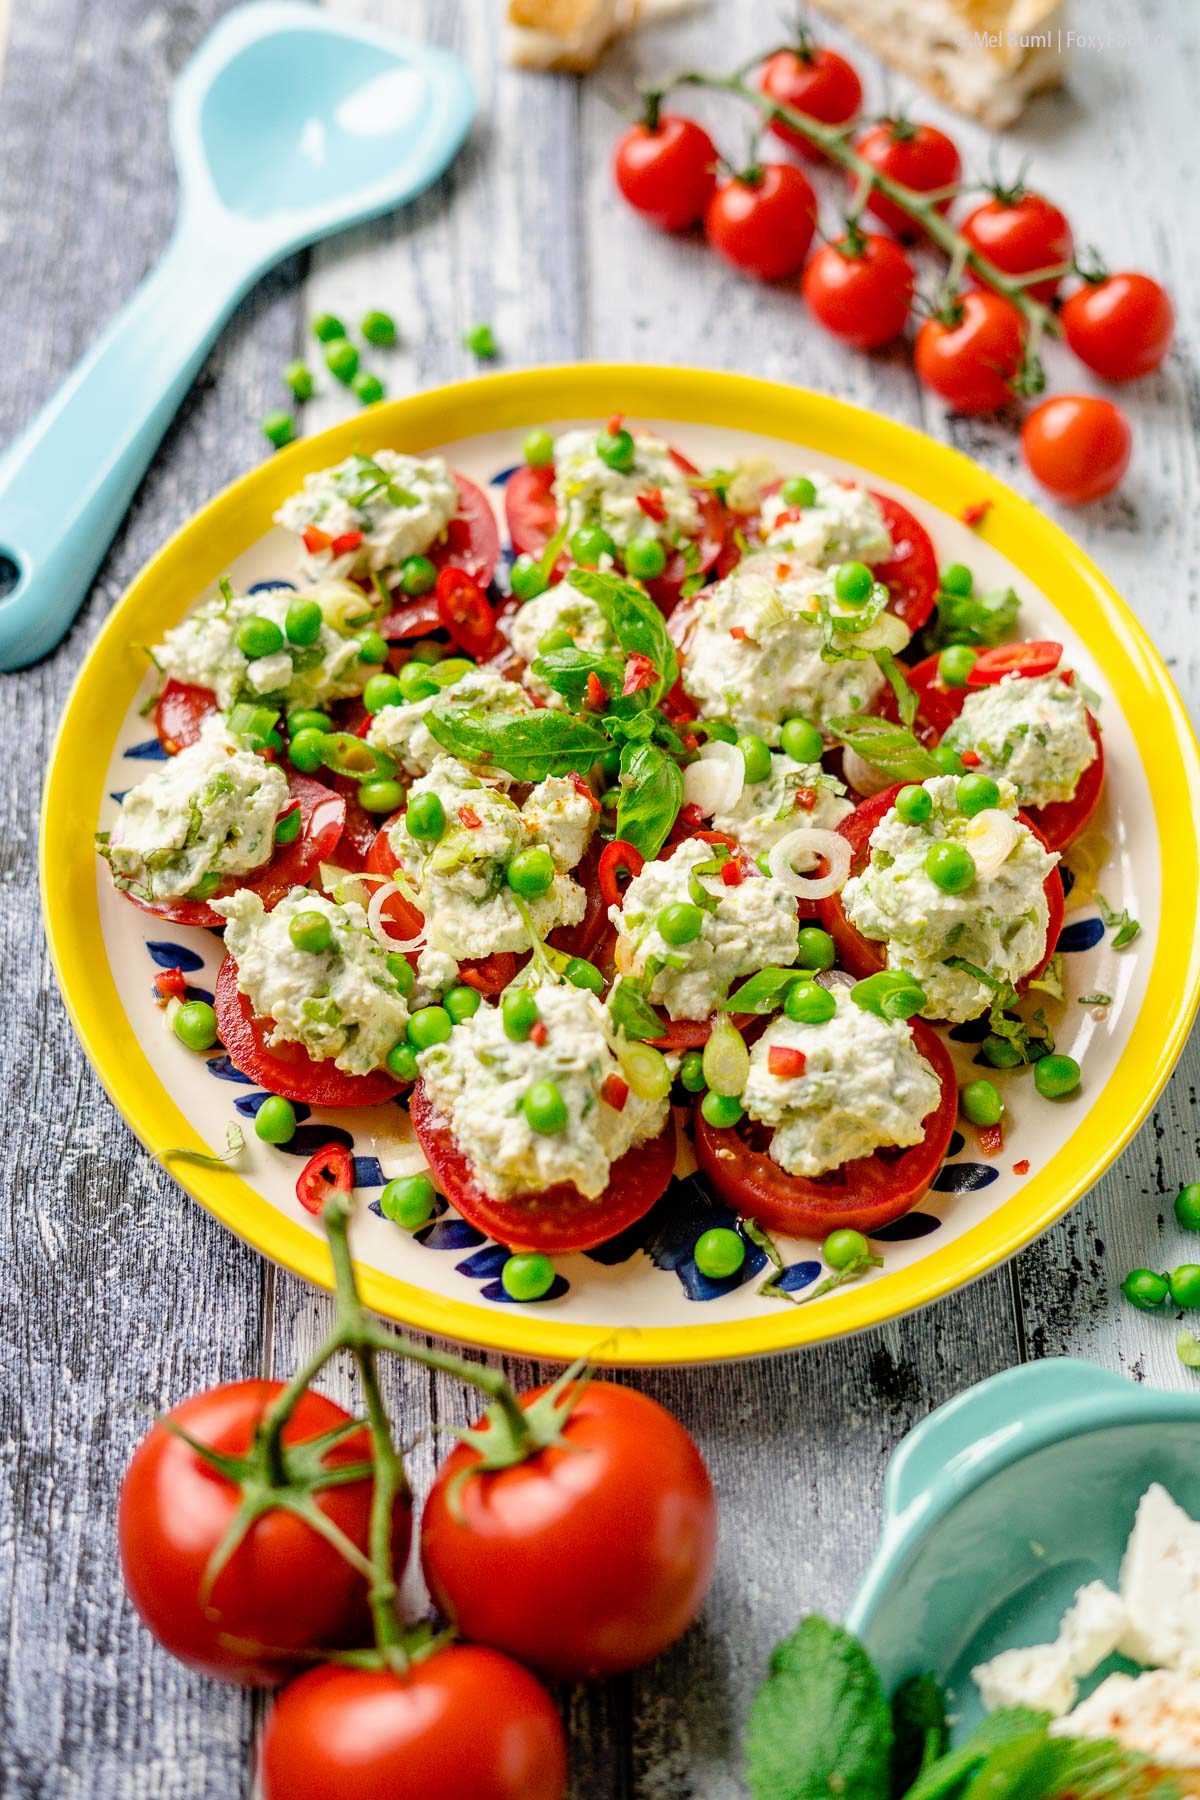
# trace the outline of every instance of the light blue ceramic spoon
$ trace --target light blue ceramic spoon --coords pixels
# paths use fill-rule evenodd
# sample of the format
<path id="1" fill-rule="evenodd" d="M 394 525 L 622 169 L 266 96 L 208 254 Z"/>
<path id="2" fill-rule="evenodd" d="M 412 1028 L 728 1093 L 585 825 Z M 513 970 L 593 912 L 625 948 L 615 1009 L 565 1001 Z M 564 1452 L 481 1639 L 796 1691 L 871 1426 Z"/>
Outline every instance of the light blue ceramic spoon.
<path id="1" fill-rule="evenodd" d="M 287 254 L 347 225 L 392 209 L 428 186 L 451 161 L 469 130 L 476 106 L 469 75 L 455 57 L 338 20 L 298 0 L 257 0 L 227 13 L 184 69 L 174 91 L 169 124 L 181 188 L 177 225 L 161 261 L 46 407 L 0 461 L 0 669 L 22 668 L 51 650 L 74 618 L 158 443 L 229 313 L 258 277 Z"/>

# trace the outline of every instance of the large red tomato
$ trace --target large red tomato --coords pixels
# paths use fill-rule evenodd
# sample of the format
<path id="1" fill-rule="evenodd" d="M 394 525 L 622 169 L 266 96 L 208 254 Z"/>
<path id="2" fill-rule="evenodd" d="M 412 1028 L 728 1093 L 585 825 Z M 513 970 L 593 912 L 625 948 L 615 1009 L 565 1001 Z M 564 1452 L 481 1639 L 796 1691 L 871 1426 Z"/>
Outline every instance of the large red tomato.
<path id="1" fill-rule="evenodd" d="M 776 281 L 797 273 L 805 261 L 814 231 L 817 213 L 816 197 L 805 175 L 793 164 L 769 163 L 745 176 L 733 176 L 719 185 L 710 200 L 705 215 L 705 235 L 712 248 L 727 262 L 741 272 L 765 281 Z"/>
<path id="2" fill-rule="evenodd" d="M 671 232 L 681 231 L 701 220 L 715 184 L 718 152 L 708 133 L 695 121 L 679 115 L 661 114 L 653 125 L 644 122 L 635 125 L 620 138 L 614 157 L 614 176 L 618 189 L 629 204 L 658 228 Z"/>
<path id="3" fill-rule="evenodd" d="M 402 1676 L 381 1670 L 323 1665 L 303 1675 L 284 1691 L 269 1714 L 261 1745 L 260 1772 L 263 1800 L 565 1800 L 568 1756 L 560 1718 L 548 1694 L 529 1672 L 495 1651 L 473 1645 L 449 1645 L 416 1662 Z"/>
<path id="4" fill-rule="evenodd" d="M 422 1518 L 423 1571 L 435 1601 L 466 1638 L 504 1650 L 554 1679 L 573 1680 L 618 1674 L 652 1659 L 678 1638 L 697 1615 L 711 1581 L 718 1523 L 712 1487 L 700 1452 L 681 1424 L 654 1400 L 632 1388 L 595 1380 L 578 1389 L 558 1440 L 512 1467 L 468 1475 L 480 1454 L 467 1444 L 456 1448 L 440 1468 Z M 545 1389 L 521 1395 L 521 1407 L 530 1407 Z"/>
<path id="5" fill-rule="evenodd" d="M 806 265 L 801 284 L 804 298 L 815 318 L 832 334 L 853 347 L 869 351 L 889 343 L 903 330 L 911 307 L 915 280 L 913 268 L 903 249 L 891 238 L 874 233 L 842 238 L 822 246 Z"/>
<path id="6" fill-rule="evenodd" d="M 1022 188 L 1009 193 L 996 195 L 972 211 L 961 225 L 962 235 L 978 251 L 1004 273 L 1017 276 L 1070 263 L 1074 251 L 1072 230 L 1063 212 L 1041 196 Z M 1029 290 L 1033 297 L 1047 303 L 1053 299 L 1059 284 L 1057 277 L 1033 285 Z"/>
<path id="7" fill-rule="evenodd" d="M 1080 360 L 1109 382 L 1125 382 L 1158 368 L 1169 351 L 1174 335 L 1174 307 L 1166 292 L 1157 281 L 1138 273 L 1120 273 L 1087 283 L 1065 301 L 1059 317 L 1067 343 Z"/>
<path id="8" fill-rule="evenodd" d="M 821 1239 L 836 1229 L 847 1228 L 869 1233 L 905 1214 L 926 1194 L 946 1155 L 957 1117 L 958 1091 L 954 1066 L 940 1038 L 919 1019 L 910 1021 L 917 1049 L 938 1076 L 941 1090 L 937 1106 L 924 1122 L 924 1141 L 907 1149 L 880 1150 L 813 1179 L 789 1174 L 763 1148 L 748 1140 L 752 1127 L 745 1120 L 739 1127 L 715 1128 L 705 1120 L 698 1104 L 693 1127 L 698 1164 L 731 1208 L 784 1235 Z"/>
<path id="9" fill-rule="evenodd" d="M 925 194 L 953 186 L 959 179 L 962 164 L 956 147 L 950 138 L 933 125 L 913 123 L 904 118 L 881 120 L 867 130 L 853 148 L 874 170 L 911 189 Z M 923 227 L 891 199 L 875 189 L 869 198 L 867 210 L 902 240 L 916 240 L 923 235 Z M 951 204 L 948 197 L 936 203 L 936 210 L 944 214 Z"/>
<path id="10" fill-rule="evenodd" d="M 277 1508 L 265 1513 L 251 1527 L 206 1594 L 204 1587 L 207 1566 L 239 1510 L 240 1488 L 199 1458 L 190 1446 L 159 1421 L 138 1446 L 121 1486 L 117 1526 L 123 1575 L 132 1602 L 151 1631 L 175 1657 L 211 1676 L 247 1685 L 274 1685 L 305 1651 L 354 1645 L 370 1630 L 365 1581 L 330 1543 L 290 1512 Z M 167 1416 L 204 1445 L 232 1457 L 250 1451 L 258 1425 L 283 1383 L 249 1379 L 194 1395 Z M 315 1504 L 366 1555 L 372 1483 L 364 1480 L 321 1490 Z M 312 1390 L 305 1391 L 282 1434 L 285 1453 L 345 1423 L 350 1416 L 330 1399 Z M 370 1437 L 361 1430 L 328 1449 L 323 1461 L 331 1467 L 371 1460 Z M 393 1549 L 398 1573 L 407 1558 L 411 1521 L 408 1495 L 397 1500 L 393 1521 Z"/>
<path id="11" fill-rule="evenodd" d="M 316 1060 L 297 1042 L 284 1042 L 272 1047 L 267 1042 L 271 1021 L 257 1018 L 247 997 L 239 990 L 235 960 L 227 955 L 220 968 L 215 987 L 214 1002 L 220 1039 L 232 1065 L 271 1093 L 295 1101 L 315 1106 L 344 1107 L 378 1105 L 397 1096 L 402 1086 L 384 1068 L 365 1075 L 349 1075 L 338 1069 L 332 1059 Z"/>
<path id="12" fill-rule="evenodd" d="M 777 103 L 791 107 L 822 124 L 837 126 L 846 124 L 858 114 L 862 103 L 862 86 L 853 66 L 835 51 L 805 42 L 797 49 L 781 49 L 766 60 L 759 79 L 760 89 Z M 772 122 L 772 132 L 813 160 L 821 160 L 823 154 L 796 129 L 781 120 Z"/>
<path id="13" fill-rule="evenodd" d="M 1022 315 L 1012 302 L 988 290 L 974 290 L 962 295 L 948 318 L 934 317 L 925 321 L 917 335 L 914 356 L 916 371 L 923 385 L 935 392 L 956 412 L 972 415 L 996 411 L 1012 399 L 1014 382 L 1020 370 L 1024 351 L 1025 330 Z"/>

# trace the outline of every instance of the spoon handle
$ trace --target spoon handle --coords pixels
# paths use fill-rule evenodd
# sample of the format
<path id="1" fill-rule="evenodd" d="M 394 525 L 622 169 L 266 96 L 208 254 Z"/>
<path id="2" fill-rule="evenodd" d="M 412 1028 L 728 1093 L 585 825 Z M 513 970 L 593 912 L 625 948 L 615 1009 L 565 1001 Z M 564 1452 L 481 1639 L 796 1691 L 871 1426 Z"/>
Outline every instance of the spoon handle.
<path id="1" fill-rule="evenodd" d="M 0 670 L 22 668 L 51 651 L 74 619 L 156 448 L 224 322 L 257 271 L 242 252 L 230 252 L 211 231 L 177 230 L 162 258 L 62 386 L 0 460 Z"/>

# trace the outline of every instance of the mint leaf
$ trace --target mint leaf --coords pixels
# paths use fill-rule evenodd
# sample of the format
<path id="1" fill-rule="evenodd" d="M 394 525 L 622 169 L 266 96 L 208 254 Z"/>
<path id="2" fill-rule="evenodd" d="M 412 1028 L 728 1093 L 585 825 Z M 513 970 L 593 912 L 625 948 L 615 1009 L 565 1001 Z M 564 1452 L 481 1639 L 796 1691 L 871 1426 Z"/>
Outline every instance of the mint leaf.
<path id="1" fill-rule="evenodd" d="M 1028 1745 L 1031 1739 L 1045 1745 L 1045 1731 L 1050 1715 L 1023 1708 L 1013 1708 L 995 1712 L 985 1719 L 965 1743 L 941 1757 L 922 1772 L 909 1790 L 906 1800 L 948 1800 L 970 1791 L 969 1786 L 991 1757 L 1013 1745 Z M 1051 1790 L 1040 1788 L 1032 1790 L 1039 1798 Z M 1011 1789 L 1000 1787 L 997 1794 L 1007 1794 Z"/>
<path id="2" fill-rule="evenodd" d="M 660 685 L 644 690 L 651 696 L 650 704 L 656 704 L 661 695 L 673 686 L 678 672 L 676 655 L 662 614 L 649 597 L 636 585 L 612 574 L 576 568 L 568 573 L 568 583 L 600 606 L 608 619 L 622 651 L 646 656 L 658 671 Z"/>
<path id="3" fill-rule="evenodd" d="M 875 1671 L 863 1647 L 848 1633 L 812 1615 L 772 1653 L 769 1673 L 752 1702 L 748 1727 L 746 1775 L 755 1800 L 888 1800 L 893 1735 L 890 1710 Z"/>
<path id="4" fill-rule="evenodd" d="M 1015 628 L 1019 609 L 1019 601 L 1014 589 L 1008 588 L 978 595 L 962 596 L 940 592 L 935 617 L 926 628 L 927 650 L 934 651 L 951 644 L 989 646 L 997 644 Z"/>
<path id="5" fill-rule="evenodd" d="M 782 1005 L 789 991 L 798 981 L 812 979 L 806 972 L 798 969 L 770 966 L 758 971 L 721 1002 L 719 1010 L 732 1013 L 746 1013 L 761 1014 L 773 1012 Z"/>
<path id="6" fill-rule="evenodd" d="M 949 1733 L 944 1695 L 938 1683 L 929 1675 L 916 1675 L 903 1682 L 891 1699 L 894 1739 L 892 1762 L 892 1800 L 901 1800 L 918 1776 L 948 1749 Z"/>
<path id="7" fill-rule="evenodd" d="M 627 743 L 622 747 L 619 782 L 619 795 L 615 827 L 617 837 L 634 845 L 647 861 L 656 857 L 669 835 L 682 803 L 684 778 L 676 763 L 654 743 Z"/>
<path id="8" fill-rule="evenodd" d="M 1110 1742 L 1054 1738 L 1049 1742 L 1051 1775 L 1046 1791 L 1055 1795 L 1070 1795 L 1073 1800 L 1181 1800 L 1182 1789 L 1177 1776 L 1153 1765 L 1148 1757 Z"/>
<path id="9" fill-rule="evenodd" d="M 445 749 L 470 764 L 500 767 L 520 780 L 536 782 L 554 774 L 585 773 L 611 745 L 607 735 L 593 724 L 547 708 L 525 715 L 491 716 L 479 709 L 429 710 L 424 721 L 435 740 Z"/>
<path id="10" fill-rule="evenodd" d="M 870 715 L 855 714 L 836 717 L 828 721 L 828 729 L 842 742 L 893 781 L 923 781 L 942 773 L 940 766 L 907 726 Z"/>

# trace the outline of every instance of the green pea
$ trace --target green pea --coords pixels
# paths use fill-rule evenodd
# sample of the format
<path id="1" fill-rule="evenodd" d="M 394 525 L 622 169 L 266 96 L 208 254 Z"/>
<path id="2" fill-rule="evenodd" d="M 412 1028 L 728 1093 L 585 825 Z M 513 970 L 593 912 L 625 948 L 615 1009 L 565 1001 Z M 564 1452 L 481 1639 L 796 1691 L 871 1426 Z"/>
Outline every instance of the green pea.
<path id="1" fill-rule="evenodd" d="M 236 633 L 237 647 L 246 658 L 251 661 L 274 654 L 282 648 L 284 641 L 283 632 L 274 621 L 260 616 L 251 616 L 240 624 Z"/>
<path id="2" fill-rule="evenodd" d="M 283 755 L 285 748 L 283 738 L 277 729 L 272 728 L 267 733 L 258 748 L 270 748 L 279 755 Z"/>
<path id="3" fill-rule="evenodd" d="M 399 573 L 401 589 L 409 596 L 419 596 L 428 592 L 435 586 L 437 578 L 437 568 L 428 557 L 421 555 L 412 555 L 405 558 L 400 567 Z"/>
<path id="4" fill-rule="evenodd" d="M 453 1023 L 444 1006 L 432 1005 L 421 1009 L 410 1017 L 407 1028 L 408 1039 L 413 1048 L 420 1052 L 448 1039 L 453 1031 Z"/>
<path id="5" fill-rule="evenodd" d="M 398 780 L 379 778 L 363 782 L 359 787 L 357 796 L 359 803 L 365 811 L 378 814 L 389 814 L 398 812 L 405 802 L 405 790 Z"/>
<path id="6" fill-rule="evenodd" d="M 420 639 L 411 644 L 410 651 L 411 660 L 427 666 L 432 671 L 433 667 L 444 659 L 444 646 L 434 639 Z"/>
<path id="7" fill-rule="evenodd" d="M 399 705 L 403 702 L 404 694 L 401 683 L 397 677 L 389 673 L 380 673 L 369 677 L 363 691 L 363 705 L 368 713 L 374 714 L 389 706 Z"/>
<path id="8" fill-rule="evenodd" d="M 351 389 L 362 405 L 367 406 L 377 404 L 385 398 L 386 388 L 380 378 L 370 371 L 359 370 L 353 377 L 350 383 Z"/>
<path id="9" fill-rule="evenodd" d="M 397 329 L 393 317 L 383 310 L 371 310 L 366 313 L 360 323 L 360 333 L 366 341 L 378 347 L 389 347 L 395 344 L 397 336 Z"/>
<path id="10" fill-rule="evenodd" d="M 715 1227 L 707 1230 L 697 1239 L 693 1253 L 698 1272 L 711 1279 L 726 1279 L 737 1273 L 743 1266 L 746 1256 L 746 1243 L 737 1231 L 724 1227 Z"/>
<path id="11" fill-rule="evenodd" d="M 555 452 L 555 440 L 551 433 L 544 429 L 533 429 L 525 437 L 523 443 L 523 454 L 525 462 L 532 467 L 541 467 L 553 464 Z"/>
<path id="12" fill-rule="evenodd" d="M 836 597 L 845 604 L 856 606 L 864 605 L 871 596 L 874 586 L 874 578 L 869 567 L 860 561 L 850 561 L 839 565 L 834 576 L 834 589 Z"/>
<path id="13" fill-rule="evenodd" d="M 281 409 L 274 409 L 264 416 L 261 423 L 261 432 L 275 448 L 283 448 L 295 438 L 295 422 L 291 414 Z"/>
<path id="14" fill-rule="evenodd" d="M 991 777 L 975 772 L 971 772 L 958 779 L 956 794 L 958 808 L 965 816 L 972 817 L 985 810 L 994 808 L 999 804 L 1000 792 L 998 785 Z"/>
<path id="15" fill-rule="evenodd" d="M 544 1297 L 553 1286 L 555 1278 L 554 1265 L 545 1254 L 533 1252 L 521 1252 L 510 1255 L 502 1267 L 500 1277 L 502 1287 L 511 1299 L 520 1302 L 532 1302 Z"/>
<path id="16" fill-rule="evenodd" d="M 968 567 L 960 563 L 955 563 L 948 566 L 941 574 L 940 585 L 942 592 L 956 596 L 967 597 L 971 595 L 973 587 L 973 573 Z"/>
<path id="17" fill-rule="evenodd" d="M 429 675 L 440 690 L 449 687 L 476 668 L 476 664 L 468 658 L 457 655 L 444 657 L 429 669 Z"/>
<path id="18" fill-rule="evenodd" d="M 604 976 L 594 963 L 584 958 L 572 957 L 567 963 L 563 973 L 567 981 L 577 987 L 598 994 L 602 993 L 606 984 Z"/>
<path id="19" fill-rule="evenodd" d="M 213 1047 L 218 1042 L 218 1032 L 215 1011 L 209 1003 L 202 1001 L 186 1001 L 175 1012 L 172 1023 L 175 1035 L 184 1046 L 194 1051 L 203 1052 Z"/>
<path id="20" fill-rule="evenodd" d="M 304 361 L 297 359 L 288 363 L 283 370 L 283 380 L 298 401 L 304 402 L 312 397 L 315 387 L 312 371 Z"/>
<path id="21" fill-rule="evenodd" d="M 300 837 L 303 821 L 301 811 L 298 805 L 294 805 L 279 818 L 274 829 L 274 840 L 277 844 L 286 845 L 294 842 Z"/>
<path id="22" fill-rule="evenodd" d="M 984 1060 L 991 1066 L 998 1069 L 1010 1069 L 1021 1065 L 1022 1059 L 1020 1052 L 1006 1039 L 994 1035 L 990 1035 L 984 1039 L 980 1049 Z"/>
<path id="23" fill-rule="evenodd" d="M 410 797 L 405 814 L 405 825 L 410 836 L 419 841 L 437 842 L 444 835 L 447 823 L 443 802 L 436 793 L 427 791 L 414 794 Z"/>
<path id="24" fill-rule="evenodd" d="M 817 499 L 817 490 L 812 481 L 804 477 L 790 477 L 783 482 L 780 490 L 783 501 L 789 507 L 805 508 L 813 506 Z"/>
<path id="25" fill-rule="evenodd" d="M 799 929 L 797 966 L 803 969 L 820 972 L 833 968 L 837 956 L 833 940 L 829 933 L 819 927 L 806 926 Z"/>
<path id="26" fill-rule="evenodd" d="M 576 563 L 591 566 L 598 565 L 604 556 L 615 557 L 616 544 L 608 532 L 599 527 L 582 527 L 573 533 L 569 541 L 570 554 Z"/>
<path id="27" fill-rule="evenodd" d="M 403 699 L 410 704 L 432 697 L 439 691 L 439 685 L 426 664 L 416 661 L 410 661 L 401 666 L 397 678 Z"/>
<path id="28" fill-rule="evenodd" d="M 445 995 L 442 1003 L 454 1024 L 461 1024 L 478 1012 L 482 1003 L 480 993 L 474 988 L 466 984 L 451 987 Z"/>
<path id="29" fill-rule="evenodd" d="M 382 664 L 387 660 L 388 646 L 386 640 L 376 631 L 365 633 L 358 643 L 358 659 L 369 664 Z"/>
<path id="30" fill-rule="evenodd" d="M 824 748 L 824 740 L 818 728 L 803 718 L 796 717 L 787 720 L 783 725 L 781 735 L 781 746 L 784 752 L 796 762 L 806 764 L 820 762 Z"/>
<path id="31" fill-rule="evenodd" d="M 489 324 L 481 323 L 471 328 L 463 334 L 463 345 L 481 360 L 492 360 L 499 354 L 499 348 L 493 329 Z"/>
<path id="32" fill-rule="evenodd" d="M 436 1203 L 436 1191 L 430 1178 L 423 1173 L 409 1176 L 394 1178 L 385 1185 L 380 1196 L 381 1209 L 385 1217 L 402 1229 L 416 1231 L 426 1224 L 433 1215 Z"/>
<path id="33" fill-rule="evenodd" d="M 401 1041 L 392 1047 L 386 1059 L 388 1070 L 397 1081 L 404 1082 L 416 1081 L 418 1071 L 417 1055 L 415 1049 L 406 1041 Z"/>
<path id="34" fill-rule="evenodd" d="M 346 328 L 338 316 L 325 312 L 320 314 L 314 319 L 312 327 L 314 335 L 319 341 L 328 342 L 344 339 L 346 335 Z"/>
<path id="35" fill-rule="evenodd" d="M 735 1096 L 718 1094 L 710 1091 L 706 1093 L 701 1103 L 701 1113 L 706 1122 L 715 1129 L 725 1129 L 733 1126 L 742 1118 L 743 1110 L 740 1100 Z"/>
<path id="36" fill-rule="evenodd" d="M 323 614 L 320 605 L 315 599 L 301 597 L 289 602 L 285 618 L 285 629 L 288 640 L 297 646 L 307 647 L 317 643 L 323 623 Z"/>
<path id="37" fill-rule="evenodd" d="M 654 537 L 639 537 L 629 541 L 625 547 L 624 558 L 626 572 L 636 580 L 654 580 L 666 569 L 667 553 L 661 542 Z"/>
<path id="38" fill-rule="evenodd" d="M 1177 1267 L 1170 1273 L 1169 1284 L 1170 1298 L 1173 1305 L 1184 1310 L 1200 1309 L 1200 1264 L 1185 1264 Z"/>
<path id="39" fill-rule="evenodd" d="M 293 1104 L 284 1097 L 269 1095 L 262 1103 L 255 1115 L 255 1133 L 262 1141 L 276 1145 L 288 1144 L 294 1136 L 297 1128 L 297 1118 Z"/>
<path id="40" fill-rule="evenodd" d="M 518 989 L 505 994 L 501 1003 L 502 1026 L 510 1041 L 525 1042 L 540 1018 L 535 996 L 528 989 Z"/>
<path id="41" fill-rule="evenodd" d="M 680 1064 L 679 1079 L 682 1086 L 690 1093 L 699 1093 L 704 1091 L 707 1085 L 704 1073 L 702 1052 L 698 1050 L 690 1050 L 685 1053 Z"/>
<path id="42" fill-rule="evenodd" d="M 976 882 L 976 865 L 969 851 L 956 842 L 943 840 L 932 844 L 924 859 L 924 870 L 929 879 L 943 892 L 954 895 L 968 891 Z"/>
<path id="43" fill-rule="evenodd" d="M 294 737 L 304 730 L 311 730 L 323 733 L 332 730 L 332 720 L 329 714 L 319 710 L 308 708 L 302 708 L 294 711 L 288 715 L 287 726 L 289 737 Z"/>
<path id="44" fill-rule="evenodd" d="M 828 1235 L 821 1248 L 822 1259 L 834 1270 L 841 1270 L 871 1255 L 869 1242 L 862 1233 L 851 1229 L 839 1229 Z"/>
<path id="45" fill-rule="evenodd" d="M 941 744 L 931 749 L 929 753 L 942 773 L 960 776 L 965 772 L 965 765 L 960 754 L 947 744 Z"/>
<path id="46" fill-rule="evenodd" d="M 738 740 L 738 746 L 743 758 L 745 779 L 747 783 L 754 784 L 764 781 L 769 778 L 771 771 L 771 753 L 763 738 L 749 733 Z"/>
<path id="47" fill-rule="evenodd" d="M 606 430 L 598 435 L 595 446 L 596 453 L 605 464 L 616 472 L 626 473 L 632 470 L 636 455 L 636 446 L 632 434 L 623 427 L 614 432 Z"/>
<path id="48" fill-rule="evenodd" d="M 535 845 L 518 852 L 509 863 L 506 873 L 506 880 L 513 892 L 527 899 L 537 898 L 548 891 L 554 881 L 556 871 L 553 856 L 545 845 Z"/>
<path id="49" fill-rule="evenodd" d="M 964 1085 L 960 1092 L 960 1106 L 965 1117 L 976 1126 L 987 1127 L 999 1124 L 1005 1112 L 1005 1104 L 999 1091 L 991 1081 L 981 1078 Z"/>
<path id="50" fill-rule="evenodd" d="M 548 575 L 544 572 L 538 559 L 528 554 L 522 554 L 514 560 L 510 573 L 510 585 L 513 595 L 523 602 L 533 599 L 545 592 L 550 585 Z"/>
<path id="51" fill-rule="evenodd" d="M 313 909 L 297 912 L 290 921 L 288 929 L 291 942 L 298 950 L 314 954 L 326 952 L 331 948 L 333 941 L 332 923 L 324 912 Z"/>
<path id="52" fill-rule="evenodd" d="M 968 645 L 951 645 L 942 651 L 938 660 L 938 676 L 944 686 L 950 688 L 961 688 L 967 685 L 968 678 L 977 658 L 977 652 Z"/>
<path id="53" fill-rule="evenodd" d="M 323 760 L 324 732 L 314 729 L 302 729 L 291 738 L 288 753 L 290 760 L 298 772 L 312 774 L 322 766 Z"/>
<path id="54" fill-rule="evenodd" d="M 1170 1283 L 1168 1277 L 1148 1269 L 1140 1268 L 1129 1272 L 1122 1283 L 1122 1292 L 1129 1301 L 1141 1310 L 1154 1311 L 1162 1306 L 1170 1293 Z"/>
<path id="55" fill-rule="evenodd" d="M 1081 1078 L 1081 1068 L 1076 1060 L 1066 1054 L 1052 1054 L 1040 1059 L 1034 1066 L 1034 1080 L 1038 1093 L 1047 1098 L 1061 1098 L 1074 1092 L 1079 1086 Z"/>
<path id="56" fill-rule="evenodd" d="M 788 989 L 784 1004 L 784 1010 L 788 1017 L 796 1022 L 808 1024 L 822 1024 L 833 1018 L 837 1009 L 835 995 L 813 981 L 800 980 Z"/>
<path id="57" fill-rule="evenodd" d="M 1200 1231 L 1200 1183 L 1190 1183 L 1181 1189 L 1174 1202 L 1174 1214 L 1179 1225 L 1185 1230 Z"/>
<path id="58" fill-rule="evenodd" d="M 701 936 L 704 915 L 701 908 L 689 902 L 675 902 L 662 909 L 656 920 L 657 928 L 666 942 L 673 946 L 682 946 L 694 941 Z"/>
<path id="59" fill-rule="evenodd" d="M 329 340 L 325 353 L 326 366 L 336 379 L 345 384 L 349 384 L 357 373 L 359 365 L 359 355 L 357 349 L 347 339 Z"/>
<path id="60" fill-rule="evenodd" d="M 933 814 L 933 801 L 931 795 L 923 785 L 909 784 L 902 787 L 896 795 L 894 805 L 898 816 L 905 824 L 918 825 L 927 822 Z"/>
<path id="61" fill-rule="evenodd" d="M 553 1135 L 565 1130 L 569 1120 L 568 1108 L 556 1083 L 546 1080 L 533 1083 L 526 1091 L 521 1102 L 524 1116 L 531 1129 L 541 1135 Z"/>
<path id="62" fill-rule="evenodd" d="M 411 992 L 415 983 L 415 973 L 407 958 L 400 952 L 390 952 L 386 958 L 386 966 L 393 979 L 400 994 L 404 997 Z"/>

